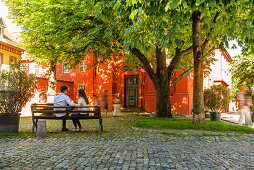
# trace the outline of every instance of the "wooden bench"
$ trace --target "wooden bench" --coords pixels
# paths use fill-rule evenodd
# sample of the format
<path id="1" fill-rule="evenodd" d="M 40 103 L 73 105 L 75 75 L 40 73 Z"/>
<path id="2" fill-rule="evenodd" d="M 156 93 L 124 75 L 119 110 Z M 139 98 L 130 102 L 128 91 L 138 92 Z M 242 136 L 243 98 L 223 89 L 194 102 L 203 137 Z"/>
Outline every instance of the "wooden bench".
<path id="1" fill-rule="evenodd" d="M 102 132 L 103 130 L 101 113 L 100 106 L 73 106 L 53 106 L 53 104 L 52 103 L 42 104 L 34 103 L 31 105 L 32 119 L 33 124 L 32 128 L 32 132 L 34 132 L 34 129 L 38 127 L 37 126 L 38 119 L 50 119 L 63 120 L 79 119 L 99 119 L 99 132 Z M 69 113 L 69 115 L 67 116 L 59 117 L 55 117 L 57 116 L 53 115 L 58 113 Z M 90 115 L 71 116 L 71 113 L 87 113 Z M 87 108 L 87 110 L 90 109 L 88 110 L 90 111 L 83 110 L 76 110 L 74 109 L 77 108 Z M 59 108 L 66 109 L 64 110 L 54 110 L 54 108 Z M 67 109 L 68 108 L 73 108 L 74 110 L 70 111 L 65 110 Z"/>

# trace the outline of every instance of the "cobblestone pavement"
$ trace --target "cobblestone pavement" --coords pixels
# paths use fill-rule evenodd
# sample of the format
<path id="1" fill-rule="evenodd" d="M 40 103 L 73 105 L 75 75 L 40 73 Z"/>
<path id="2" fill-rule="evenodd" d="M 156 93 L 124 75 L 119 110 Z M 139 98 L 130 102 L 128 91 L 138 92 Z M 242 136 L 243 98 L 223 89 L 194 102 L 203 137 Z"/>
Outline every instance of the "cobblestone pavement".
<path id="1" fill-rule="evenodd" d="M 163 133 L 156 131 L 141 131 L 134 130 L 132 135 L 124 137 L 100 138 L 69 137 L 63 138 L 52 138 L 38 139 L 34 138 L 24 139 L 0 139 L 0 169 L 254 169 L 254 135 L 224 135 L 220 136 L 206 135 L 197 135 L 181 133 Z"/>

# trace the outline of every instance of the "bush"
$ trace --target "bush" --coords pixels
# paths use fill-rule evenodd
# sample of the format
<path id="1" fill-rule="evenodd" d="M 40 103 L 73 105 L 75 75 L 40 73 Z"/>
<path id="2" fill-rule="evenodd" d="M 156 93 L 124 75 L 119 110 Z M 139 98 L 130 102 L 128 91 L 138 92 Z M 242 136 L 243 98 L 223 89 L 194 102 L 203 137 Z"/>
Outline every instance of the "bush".
<path id="1" fill-rule="evenodd" d="M 0 71 L 0 113 L 16 113 L 20 112 L 22 108 L 34 94 L 36 86 L 35 78 L 32 74 L 28 74 L 24 71 L 21 70 L 21 64 L 20 62 L 18 63 L 10 66 L 10 70 L 4 70 Z"/>
<path id="2" fill-rule="evenodd" d="M 211 111 L 221 111 L 227 109 L 229 105 L 231 98 L 230 90 L 224 86 L 222 85 L 213 85 L 215 86 L 211 86 L 209 89 L 205 89 L 204 92 L 204 102 L 206 109 L 208 109 Z"/>

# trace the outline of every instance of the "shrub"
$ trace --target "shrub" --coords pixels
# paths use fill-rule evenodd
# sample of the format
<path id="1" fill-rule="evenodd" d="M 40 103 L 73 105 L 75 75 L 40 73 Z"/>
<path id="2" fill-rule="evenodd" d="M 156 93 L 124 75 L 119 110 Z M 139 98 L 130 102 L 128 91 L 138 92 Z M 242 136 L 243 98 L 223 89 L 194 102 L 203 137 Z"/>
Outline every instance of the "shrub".
<path id="1" fill-rule="evenodd" d="M 22 108 L 34 94 L 36 86 L 35 78 L 32 74 L 28 74 L 24 71 L 21 68 L 21 64 L 20 62 L 18 63 L 10 66 L 10 70 L 4 70 L 0 71 L 0 113 L 16 113 L 20 112 Z"/>
<path id="2" fill-rule="evenodd" d="M 229 89 L 222 85 L 213 85 L 215 86 L 211 86 L 209 89 L 205 89 L 204 92 L 204 102 L 206 109 L 208 109 L 211 111 L 221 111 L 226 109 L 229 105 L 231 98 L 230 89 Z"/>

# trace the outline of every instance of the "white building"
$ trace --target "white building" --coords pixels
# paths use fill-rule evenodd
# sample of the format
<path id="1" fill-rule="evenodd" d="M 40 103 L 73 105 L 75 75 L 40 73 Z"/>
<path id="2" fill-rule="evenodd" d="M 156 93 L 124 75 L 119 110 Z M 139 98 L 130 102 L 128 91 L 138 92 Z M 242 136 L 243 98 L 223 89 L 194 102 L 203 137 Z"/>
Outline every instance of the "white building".
<path id="1" fill-rule="evenodd" d="M 209 88 L 214 85 L 218 85 L 221 84 L 230 89 L 232 89 L 231 71 L 230 73 L 229 69 L 231 68 L 230 63 L 232 62 L 232 58 L 231 57 L 227 51 L 223 51 L 218 48 L 217 47 L 214 51 L 213 56 L 216 60 L 211 65 L 211 71 L 209 75 L 204 78 L 204 86 L 203 84 L 204 89 Z M 229 111 L 236 111 L 236 106 L 234 101 L 232 101 L 229 105 Z"/>

